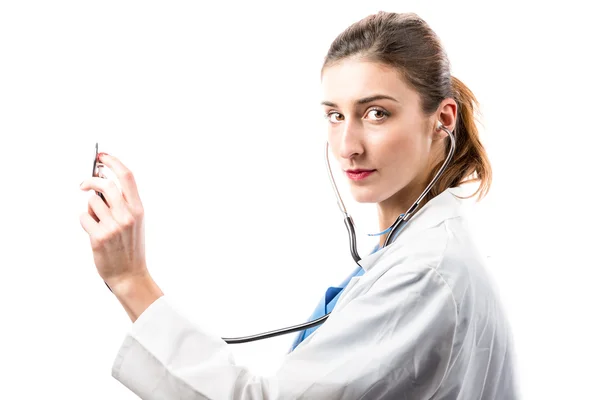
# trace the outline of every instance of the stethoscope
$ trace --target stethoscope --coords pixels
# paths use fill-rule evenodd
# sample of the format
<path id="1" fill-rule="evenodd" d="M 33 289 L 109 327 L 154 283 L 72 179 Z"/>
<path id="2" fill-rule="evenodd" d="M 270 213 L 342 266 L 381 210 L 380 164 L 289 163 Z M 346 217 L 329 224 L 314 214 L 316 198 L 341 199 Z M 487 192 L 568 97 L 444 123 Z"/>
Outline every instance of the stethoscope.
<path id="1" fill-rule="evenodd" d="M 429 184 L 418 198 L 405 213 L 400 215 L 392 225 L 382 233 L 390 232 L 382 246 L 385 247 L 392 243 L 400 232 L 406 225 L 413 214 L 418 208 L 420 203 L 439 179 L 441 175 L 447 168 L 454 154 L 456 145 L 453 133 L 438 121 L 437 130 L 441 129 L 445 131 L 450 139 L 450 148 L 444 162 L 434 177 Z M 344 217 L 344 223 L 348 232 L 349 237 L 350 251 L 352 256 L 357 264 L 361 259 L 357 251 L 355 228 L 352 218 L 347 211 L 339 193 L 337 186 L 334 179 L 329 161 L 329 145 L 326 141 L 325 150 L 325 160 L 331 184 L 337 199 L 338 206 Z M 234 338 L 222 338 L 226 343 L 233 344 L 246 343 L 304 330 L 317 326 L 325 322 L 331 313 L 325 315 L 312 321 L 293 326 L 271 331 L 250 336 Z"/>

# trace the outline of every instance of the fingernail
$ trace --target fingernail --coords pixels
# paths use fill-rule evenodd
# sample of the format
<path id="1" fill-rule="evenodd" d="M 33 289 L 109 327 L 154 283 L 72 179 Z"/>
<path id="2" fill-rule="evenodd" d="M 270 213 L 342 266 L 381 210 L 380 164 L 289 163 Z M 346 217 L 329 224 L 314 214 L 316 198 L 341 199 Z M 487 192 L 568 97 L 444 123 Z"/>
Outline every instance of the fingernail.
<path id="1" fill-rule="evenodd" d="M 104 152 L 100 152 L 98 155 L 99 159 L 100 159 L 104 156 L 108 156 L 109 154 Z"/>

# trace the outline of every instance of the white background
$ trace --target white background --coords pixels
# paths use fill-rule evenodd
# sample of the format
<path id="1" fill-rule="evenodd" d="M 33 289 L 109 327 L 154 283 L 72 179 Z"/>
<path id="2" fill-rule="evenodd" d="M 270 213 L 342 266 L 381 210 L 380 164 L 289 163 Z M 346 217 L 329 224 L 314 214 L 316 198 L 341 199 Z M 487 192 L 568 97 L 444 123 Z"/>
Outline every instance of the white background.
<path id="1" fill-rule="evenodd" d="M 495 170 L 491 195 L 474 208 L 479 238 L 512 324 L 524 399 L 589 399 L 597 393 L 598 357 L 598 278 L 598 144 L 598 24 L 593 12 L 572 1 L 555 4 L 499 1 L 490 3 L 392 1 L 298 3 L 164 2 L 4 1 L 0 3 L 0 398 L 129 399 L 137 398 L 109 375 L 112 364 L 131 321 L 96 273 L 87 236 L 77 219 L 91 194 L 79 191 L 79 183 L 91 173 L 94 142 L 98 141 L 101 150 L 119 157 L 135 174 L 146 211 L 146 238 L 149 269 L 161 288 L 187 316 L 227 336 L 247 335 L 305 321 L 328 286 L 338 284 L 353 268 L 344 227 L 322 163 L 326 127 L 320 106 L 320 65 L 333 38 L 351 23 L 379 10 L 419 13 L 440 36 L 452 61 L 452 72 L 472 89 L 482 104 L 482 136 Z M 290 335 L 258 343 L 231 347 L 238 361 L 260 374 L 273 372 L 293 341 Z M 364 255 L 375 241 L 365 235 L 378 229 L 373 205 L 356 205 L 344 189 L 345 200 L 358 225 L 359 250 Z"/>

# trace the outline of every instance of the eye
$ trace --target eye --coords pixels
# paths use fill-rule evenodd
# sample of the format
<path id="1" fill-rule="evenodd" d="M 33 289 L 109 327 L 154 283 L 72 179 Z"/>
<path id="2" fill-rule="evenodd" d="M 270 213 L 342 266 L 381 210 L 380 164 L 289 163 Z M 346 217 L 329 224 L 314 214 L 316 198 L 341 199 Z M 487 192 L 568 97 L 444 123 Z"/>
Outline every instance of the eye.
<path id="1" fill-rule="evenodd" d="M 390 116 L 389 112 L 383 109 L 379 108 L 372 108 L 367 112 L 367 116 L 371 117 L 368 119 L 371 119 L 375 121 L 381 121 Z"/>
<path id="2" fill-rule="evenodd" d="M 335 124 L 340 122 L 344 120 L 344 119 L 343 115 L 337 112 L 333 112 L 333 111 L 326 114 L 325 117 L 330 122 Z"/>

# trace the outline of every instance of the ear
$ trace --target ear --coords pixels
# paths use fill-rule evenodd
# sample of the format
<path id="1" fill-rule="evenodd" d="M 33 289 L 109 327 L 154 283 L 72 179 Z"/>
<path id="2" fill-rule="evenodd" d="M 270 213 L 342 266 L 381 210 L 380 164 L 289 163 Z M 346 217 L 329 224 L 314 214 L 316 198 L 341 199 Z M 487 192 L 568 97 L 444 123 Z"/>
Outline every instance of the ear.
<path id="1" fill-rule="evenodd" d="M 436 117 L 434 130 L 435 130 L 434 138 L 438 139 L 445 138 L 448 134 L 443 130 L 438 128 L 440 123 L 452 132 L 454 132 L 455 127 L 456 123 L 457 111 L 457 104 L 455 100 L 451 98 L 448 98 L 443 100 L 440 104 L 436 113 L 435 112 Z"/>

